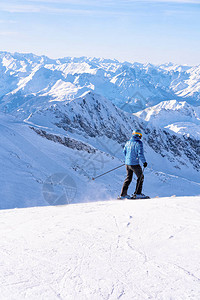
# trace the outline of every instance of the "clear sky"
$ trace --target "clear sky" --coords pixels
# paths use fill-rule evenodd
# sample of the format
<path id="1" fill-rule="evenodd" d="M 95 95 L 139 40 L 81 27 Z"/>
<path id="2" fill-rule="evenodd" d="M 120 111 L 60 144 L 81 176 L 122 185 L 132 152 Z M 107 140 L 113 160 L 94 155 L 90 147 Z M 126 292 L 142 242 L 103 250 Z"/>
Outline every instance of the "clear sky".
<path id="1" fill-rule="evenodd" d="M 156 63 L 163 63 L 171 61 L 176 63 L 194 65 L 200 64 L 200 0 L 98 0 L 0 0 L 0 51 L 21 52 L 31 52 L 39 55 L 43 54 L 53 58 L 68 56 L 91 56 L 109 58 L 116 58 L 120 60 Z"/>

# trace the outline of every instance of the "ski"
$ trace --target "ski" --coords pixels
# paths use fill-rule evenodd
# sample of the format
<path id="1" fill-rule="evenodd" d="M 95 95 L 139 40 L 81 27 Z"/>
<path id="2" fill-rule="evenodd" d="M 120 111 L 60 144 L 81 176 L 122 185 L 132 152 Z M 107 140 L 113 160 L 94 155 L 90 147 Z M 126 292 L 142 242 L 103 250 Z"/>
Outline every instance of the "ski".
<path id="1" fill-rule="evenodd" d="M 131 197 L 123 197 L 119 196 L 118 195 L 117 200 L 141 200 L 152 199 L 148 196 L 142 197 L 135 197 L 134 195 Z"/>

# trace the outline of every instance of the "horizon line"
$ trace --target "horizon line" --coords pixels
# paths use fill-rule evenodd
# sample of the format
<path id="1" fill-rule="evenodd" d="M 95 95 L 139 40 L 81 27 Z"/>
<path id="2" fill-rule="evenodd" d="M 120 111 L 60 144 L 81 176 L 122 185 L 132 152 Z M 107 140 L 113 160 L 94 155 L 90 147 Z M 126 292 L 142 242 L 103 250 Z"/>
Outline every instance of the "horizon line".
<path id="1" fill-rule="evenodd" d="M 179 64 L 175 62 L 169 61 L 161 63 L 153 63 L 149 61 L 143 63 L 138 61 L 134 61 L 132 62 L 128 60 L 113 58 L 107 57 L 89 56 L 84 55 L 82 56 L 71 56 L 55 57 L 51 57 L 45 54 L 36 54 L 32 52 L 19 52 L 17 51 L 13 52 L 5 50 L 0 50 L 0 54 L 4 53 L 13 55 L 17 54 L 22 55 L 32 55 L 38 57 L 45 57 L 51 60 L 60 60 L 69 58 L 72 59 L 78 59 L 85 58 L 89 60 L 90 59 L 104 60 L 108 60 L 119 63 L 139 64 L 144 65 L 151 65 L 155 66 L 168 65 L 172 64 L 173 65 L 189 67 L 196 67 L 200 66 L 200 64 L 192 65 L 186 64 Z"/>

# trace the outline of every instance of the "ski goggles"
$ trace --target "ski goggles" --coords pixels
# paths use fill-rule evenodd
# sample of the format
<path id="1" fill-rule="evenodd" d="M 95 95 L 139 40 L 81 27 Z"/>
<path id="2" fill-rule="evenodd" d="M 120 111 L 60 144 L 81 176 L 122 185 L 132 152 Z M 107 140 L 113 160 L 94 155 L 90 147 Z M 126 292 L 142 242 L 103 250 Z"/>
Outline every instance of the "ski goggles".
<path id="1" fill-rule="evenodd" d="M 142 137 L 142 133 L 138 132 L 133 131 L 135 132 L 131 133 L 134 135 L 138 135 Z"/>

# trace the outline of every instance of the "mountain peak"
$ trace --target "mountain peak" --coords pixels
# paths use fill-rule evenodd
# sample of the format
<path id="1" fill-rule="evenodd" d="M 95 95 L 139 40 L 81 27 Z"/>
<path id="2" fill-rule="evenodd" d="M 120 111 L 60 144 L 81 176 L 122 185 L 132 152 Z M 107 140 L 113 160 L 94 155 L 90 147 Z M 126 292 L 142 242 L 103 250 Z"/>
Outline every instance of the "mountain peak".
<path id="1" fill-rule="evenodd" d="M 45 99 L 63 101 L 76 98 L 89 91 L 92 91 L 103 96 L 114 103 L 118 107 L 132 113 L 145 109 L 146 107 L 153 106 L 163 101 L 175 99 L 179 101 L 186 101 L 192 104 L 197 103 L 200 99 L 200 67 L 181 66 L 170 63 L 157 66 L 149 63 L 147 64 L 120 62 L 114 59 L 109 59 L 81 56 L 83 57 L 67 57 L 55 60 L 51 59 L 46 56 L 40 56 L 29 53 L 18 53 L 0 52 L 0 67 L 4 73 L 0 80 L 0 96 L 2 100 L 0 106 L 5 108 L 5 105 L 11 109 L 16 109 L 17 104 L 16 99 L 21 99 L 20 102 L 27 101 L 27 94 L 33 98 L 34 94 Z"/>

